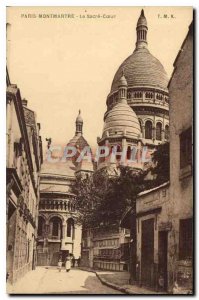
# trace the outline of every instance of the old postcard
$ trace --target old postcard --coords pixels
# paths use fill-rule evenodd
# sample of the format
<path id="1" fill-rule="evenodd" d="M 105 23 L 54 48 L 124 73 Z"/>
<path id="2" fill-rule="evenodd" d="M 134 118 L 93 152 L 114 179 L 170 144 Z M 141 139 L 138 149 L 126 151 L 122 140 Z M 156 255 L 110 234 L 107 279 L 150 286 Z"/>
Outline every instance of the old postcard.
<path id="1" fill-rule="evenodd" d="M 193 47 L 194 33 L 193 8 L 187 7 L 38 7 L 7 7 L 6 36 L 7 49 L 6 88 L 6 176 L 6 239 L 6 285 L 8 294 L 85 294 L 106 295 L 151 294 L 155 295 L 176 294 L 193 294 L 193 163 L 192 159 L 193 131 Z"/>

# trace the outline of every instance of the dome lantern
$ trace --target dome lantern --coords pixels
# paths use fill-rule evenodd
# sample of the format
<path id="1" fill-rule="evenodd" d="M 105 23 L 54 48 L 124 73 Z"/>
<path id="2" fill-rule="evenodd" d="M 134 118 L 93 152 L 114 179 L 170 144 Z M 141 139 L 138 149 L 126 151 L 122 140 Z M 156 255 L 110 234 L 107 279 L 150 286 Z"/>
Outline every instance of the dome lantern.
<path id="1" fill-rule="evenodd" d="M 147 48 L 147 33 L 148 29 L 147 22 L 146 18 L 144 14 L 144 10 L 142 8 L 141 14 L 138 20 L 136 29 L 137 33 L 137 36 L 136 49 L 143 48 Z"/>
<path id="2" fill-rule="evenodd" d="M 74 134 L 78 135 L 82 135 L 83 121 L 81 114 L 81 110 L 79 110 L 79 113 L 76 119 L 76 133 Z"/>

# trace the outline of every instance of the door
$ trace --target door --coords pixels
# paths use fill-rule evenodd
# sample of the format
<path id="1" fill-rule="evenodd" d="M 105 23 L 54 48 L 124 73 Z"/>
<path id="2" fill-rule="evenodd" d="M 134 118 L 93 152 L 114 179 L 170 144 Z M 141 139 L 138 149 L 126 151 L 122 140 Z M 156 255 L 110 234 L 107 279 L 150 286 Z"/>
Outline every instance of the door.
<path id="1" fill-rule="evenodd" d="M 152 287 L 154 284 L 154 256 L 154 219 L 150 219 L 142 221 L 142 229 L 141 250 L 141 281 L 143 285 Z"/>
<path id="2" fill-rule="evenodd" d="M 159 231 L 158 236 L 158 254 L 159 258 L 158 273 L 158 287 L 160 291 L 167 291 L 167 261 L 168 243 L 168 232 L 166 231 Z"/>

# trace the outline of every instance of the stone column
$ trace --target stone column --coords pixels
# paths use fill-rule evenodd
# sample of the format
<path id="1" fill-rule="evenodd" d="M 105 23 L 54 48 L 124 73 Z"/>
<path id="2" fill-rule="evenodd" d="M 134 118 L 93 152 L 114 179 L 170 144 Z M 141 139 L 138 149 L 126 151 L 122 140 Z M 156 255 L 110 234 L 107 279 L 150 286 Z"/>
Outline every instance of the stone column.
<path id="1" fill-rule="evenodd" d="M 145 99 L 145 91 L 143 91 L 142 94 L 142 100 L 144 103 Z"/>
<path id="2" fill-rule="evenodd" d="M 60 238 L 65 239 L 66 235 L 66 225 L 64 222 L 62 225 L 62 237 Z"/>
<path id="3" fill-rule="evenodd" d="M 161 141 L 164 142 L 165 140 L 165 132 L 164 127 L 161 132 Z"/>
<path id="4" fill-rule="evenodd" d="M 145 125 L 142 125 L 142 138 L 145 138 Z"/>
<path id="5" fill-rule="evenodd" d="M 121 156 L 122 162 L 125 161 L 126 157 L 127 153 L 127 146 L 126 138 L 123 138 L 122 141 L 122 146 L 121 144 L 122 148 L 121 146 L 122 155 Z M 125 158 L 123 159 L 123 151 L 126 151 L 124 153 L 126 153 L 124 156 Z"/>

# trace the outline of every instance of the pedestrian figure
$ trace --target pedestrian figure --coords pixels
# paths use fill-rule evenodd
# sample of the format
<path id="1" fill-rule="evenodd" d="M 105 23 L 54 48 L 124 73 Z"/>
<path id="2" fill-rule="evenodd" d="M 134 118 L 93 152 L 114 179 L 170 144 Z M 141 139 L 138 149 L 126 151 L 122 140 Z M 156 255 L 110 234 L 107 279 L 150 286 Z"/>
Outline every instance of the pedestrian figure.
<path id="1" fill-rule="evenodd" d="M 81 258 L 79 257 L 77 260 L 78 267 L 80 267 Z"/>
<path id="2" fill-rule="evenodd" d="M 61 272 L 62 264 L 62 259 L 60 258 L 58 262 L 58 268 L 59 272 Z"/>
<path id="3" fill-rule="evenodd" d="M 73 255 L 72 262 L 72 266 L 74 269 L 75 265 L 75 261 L 76 261 L 74 256 Z"/>
<path id="4" fill-rule="evenodd" d="M 68 257 L 67 255 L 65 264 L 66 272 L 69 272 L 71 268 L 71 259 L 69 255 Z"/>

